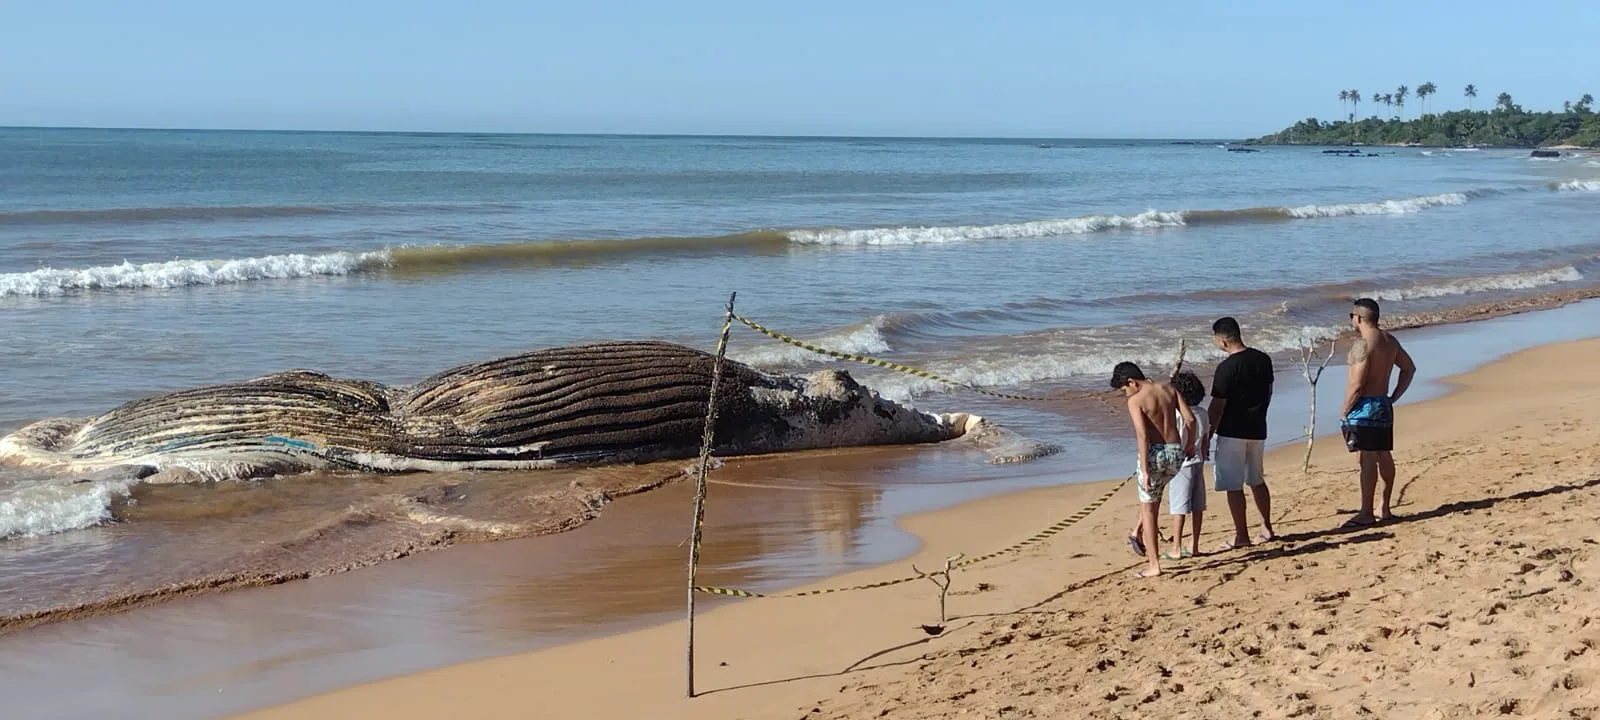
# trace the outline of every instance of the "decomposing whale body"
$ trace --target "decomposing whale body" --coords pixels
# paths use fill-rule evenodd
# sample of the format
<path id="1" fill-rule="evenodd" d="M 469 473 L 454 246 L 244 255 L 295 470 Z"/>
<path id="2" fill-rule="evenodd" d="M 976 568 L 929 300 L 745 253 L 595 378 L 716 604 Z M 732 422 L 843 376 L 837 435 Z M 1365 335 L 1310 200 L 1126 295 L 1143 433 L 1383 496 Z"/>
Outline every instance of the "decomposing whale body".
<path id="1" fill-rule="evenodd" d="M 0 462 L 71 473 L 124 472 L 164 481 L 238 479 L 325 469 L 377 472 L 526 469 L 575 464 L 627 463 L 692 457 L 698 453 L 714 364 L 713 356 L 688 347 L 662 342 L 613 342 L 546 349 L 451 369 L 403 388 L 297 370 L 237 383 L 196 388 L 135 400 L 93 419 L 43 419 L 0 440 Z M 807 376 L 770 375 L 727 360 L 719 393 L 715 451 L 720 455 L 756 454 L 828 447 L 939 442 L 988 425 L 965 413 L 934 415 L 887 401 L 840 370 L 821 371 Z"/>

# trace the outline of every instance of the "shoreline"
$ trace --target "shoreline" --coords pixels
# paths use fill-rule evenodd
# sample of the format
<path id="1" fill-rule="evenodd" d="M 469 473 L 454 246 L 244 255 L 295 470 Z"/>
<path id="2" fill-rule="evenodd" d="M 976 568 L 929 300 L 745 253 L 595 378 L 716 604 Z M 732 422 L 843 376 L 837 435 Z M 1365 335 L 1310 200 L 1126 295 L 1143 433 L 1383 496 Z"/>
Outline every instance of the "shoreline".
<path id="1" fill-rule="evenodd" d="M 336 562 L 285 572 L 243 571 L 209 575 L 161 587 L 95 599 L 88 602 L 0 616 L 0 638 L 42 626 L 111 615 L 182 599 L 208 596 L 242 589 L 267 587 L 345 573 L 432 551 L 458 546 L 557 535 L 582 527 L 602 515 L 615 500 L 660 489 L 684 479 L 681 461 L 637 466 L 637 473 L 603 474 L 599 482 L 586 482 L 573 486 L 583 491 L 579 496 L 561 495 L 561 491 L 552 491 L 544 502 L 577 508 L 575 513 L 557 518 L 554 522 L 515 527 L 505 524 L 457 527 L 441 524 L 406 544 L 366 556 L 341 558 Z M 1449 327 L 1534 312 L 1551 310 L 1600 297 L 1599 287 L 1564 291 L 1511 299 L 1491 301 L 1437 311 L 1398 314 L 1384 323 L 1390 331 Z M 1348 342 L 1348 332 L 1335 342 Z"/>
<path id="2" fill-rule="evenodd" d="M 1390 142 L 1356 143 L 1351 142 L 1339 143 L 1304 142 L 1259 142 L 1257 138 L 1233 142 L 1237 145 L 1267 147 L 1365 147 L 1388 148 L 1410 148 L 1436 150 L 1458 150 L 1467 149 L 1493 151 L 1520 150 L 1556 150 L 1572 153 L 1577 156 L 1600 154 L 1600 147 L 1593 147 L 1568 144 L 1546 145 L 1499 145 L 1495 144 L 1443 145 L 1435 145 L 1414 142 L 1410 143 Z"/>
<path id="3" fill-rule="evenodd" d="M 356 715 L 381 709 L 386 716 L 409 717 L 469 708 L 478 717 L 512 717 L 531 694 L 558 716 L 633 716 L 647 708 L 653 717 L 791 716 L 810 712 L 829 717 L 871 716 L 910 704 L 915 716 L 944 716 L 932 697 L 891 696 L 898 689 L 917 695 L 909 676 L 933 666 L 945 667 L 954 680 L 925 675 L 923 682 L 941 682 L 957 691 L 943 706 L 987 689 L 1022 704 L 1014 691 L 962 680 L 953 659 L 988 658 L 1018 640 L 1002 626 L 1072 621 L 1086 612 L 1051 605 L 1075 592 L 1129 586 L 1144 600 L 1157 591 L 1152 584 L 1126 580 L 1125 571 L 1140 564 L 1106 532 L 1132 519 L 1132 493 L 1124 488 L 1113 501 L 1072 530 L 1037 548 L 991 560 L 955 577 L 950 599 L 952 622 L 939 638 L 919 637 L 914 621 L 933 622 L 933 591 L 920 582 L 864 593 L 844 593 L 813 598 L 746 600 L 700 614 L 702 697 L 690 702 L 682 698 L 681 623 L 672 623 L 514 656 L 490 659 L 370 683 L 239 716 L 259 720 L 295 720 Z M 1474 433 L 1505 432 L 1521 417 L 1459 410 L 1488 402 L 1515 403 L 1526 412 L 1549 411 L 1550 394 L 1509 399 L 1486 388 L 1499 381 L 1525 384 L 1529 362 L 1582 364 L 1600 355 L 1600 340 L 1590 339 L 1521 349 L 1468 372 L 1436 379 L 1451 390 L 1445 396 L 1402 405 L 1397 411 L 1408 436 L 1423 446 L 1473 440 L 1453 437 L 1449 423 L 1466 424 Z M 936 566 L 945 553 L 972 548 L 988 536 L 1024 537 L 1005 528 L 1033 529 L 1017 517 L 1062 516 L 1116 481 L 1014 492 L 902 518 L 900 525 L 920 538 L 912 563 Z M 1289 443 L 1269 451 L 1269 477 L 1278 489 L 1279 529 L 1305 521 L 1294 498 L 1301 446 Z M 1354 493 L 1344 447 L 1319 435 L 1312 476 L 1340 476 L 1335 510 L 1345 513 Z M 882 578 L 889 564 L 803 586 L 807 588 Z M 1203 558 L 1198 561 L 1225 565 L 1242 554 L 1294 557 L 1265 547 Z M 1213 501 L 1205 547 L 1213 547 L 1226 523 Z M 1181 582 L 1210 584 L 1183 563 L 1175 563 Z M 1403 464 L 1452 462 L 1460 448 L 1437 459 L 1396 457 Z M 753 642 L 787 651 L 776 659 L 748 646 Z M 1584 398 L 1600 391 L 1595 381 L 1582 380 Z M 629 688 L 610 687 L 612 678 L 635 677 Z M 1045 608 L 1044 622 L 1017 608 Z M 1027 634 L 1029 640 L 1054 634 L 1045 626 Z"/>
<path id="4" fill-rule="evenodd" d="M 614 637 L 682 617 L 682 509 L 689 501 L 688 484 L 678 483 L 613 506 L 588 526 L 544 538 L 460 545 L 450 553 L 429 553 L 379 565 L 357 576 L 343 574 L 237 593 L 225 593 L 0 637 L 0 662 L 27 662 L 27 668 L 0 684 L 18 706 L 46 716 L 90 712 L 111 703 L 138 718 L 213 718 L 460 664 Z M 836 489 L 816 495 L 720 484 L 708 509 L 708 554 L 703 557 L 702 584 L 748 587 L 764 592 L 802 586 L 829 586 L 843 575 L 878 581 L 885 566 L 902 576 L 910 561 L 937 567 L 944 555 L 916 556 L 928 546 L 914 537 L 921 516 L 1011 497 L 1050 497 L 1044 492 L 1090 493 L 1084 479 L 1115 477 L 1126 469 L 1124 462 L 1039 466 L 970 467 L 959 477 L 938 481 L 915 468 L 947 468 L 950 452 L 912 448 L 764 458 L 754 472 L 773 479 L 804 477 Z M 1600 301 L 1513 318 L 1405 331 L 1405 343 L 1424 368 L 1402 408 L 1451 391 L 1447 379 L 1531 347 L 1588 337 L 1600 311 Z M 948 551 L 972 554 L 995 549 L 1062 518 L 1077 507 L 1050 508 L 1024 502 L 1017 512 L 988 522 L 1001 537 L 964 542 Z M 1297 457 L 1302 445 L 1292 436 L 1305 420 L 1305 387 L 1290 366 L 1271 414 L 1276 446 Z M 164 647 L 170 661 L 127 668 L 115 658 Z M 92 694 L 74 690 L 66 679 L 88 672 L 112 678 Z M 1104 537 L 1105 507 L 1065 535 Z M 918 623 L 935 613 L 930 585 L 900 585 L 920 598 Z M 747 602 L 709 596 L 700 601 L 706 609 Z M 1323 402 L 1318 427 L 1331 428 L 1331 402 Z M 861 509 L 851 495 L 873 487 Z M 606 558 L 604 565 L 591 565 L 583 558 Z M 821 602 L 773 599 L 759 603 Z M 1124 546 L 1110 560 L 1125 561 Z M 722 568 L 706 574 L 705 561 Z"/>

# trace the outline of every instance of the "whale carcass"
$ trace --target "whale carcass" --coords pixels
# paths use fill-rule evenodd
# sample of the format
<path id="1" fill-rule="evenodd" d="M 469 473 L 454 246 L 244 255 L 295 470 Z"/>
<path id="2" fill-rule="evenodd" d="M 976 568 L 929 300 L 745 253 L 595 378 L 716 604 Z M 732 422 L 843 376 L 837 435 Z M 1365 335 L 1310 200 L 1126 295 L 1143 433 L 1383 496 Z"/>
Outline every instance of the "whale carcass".
<path id="1" fill-rule="evenodd" d="M 626 341 L 551 348 L 454 368 L 402 388 L 297 369 L 237 383 L 183 390 L 135 400 L 92 419 L 42 419 L 0 440 L 0 463 L 75 473 L 116 470 L 167 481 L 237 479 L 328 469 L 380 472 L 525 469 L 577 464 L 629 463 L 692 457 L 698 453 L 715 358 L 692 348 L 664 342 Z M 801 376 L 767 374 L 732 360 L 725 362 L 713 450 L 720 455 L 744 455 L 829 447 L 938 442 L 960 436 L 983 421 L 967 414 L 928 414 L 882 398 L 840 370 L 827 370 Z"/>

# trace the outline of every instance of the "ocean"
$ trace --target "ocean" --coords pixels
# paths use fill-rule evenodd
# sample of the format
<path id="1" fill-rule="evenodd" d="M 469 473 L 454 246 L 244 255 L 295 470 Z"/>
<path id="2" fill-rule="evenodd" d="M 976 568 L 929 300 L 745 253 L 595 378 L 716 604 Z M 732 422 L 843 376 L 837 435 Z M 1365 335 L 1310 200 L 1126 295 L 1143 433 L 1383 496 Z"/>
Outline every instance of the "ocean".
<path id="1" fill-rule="evenodd" d="M 869 475 L 898 482 L 979 482 L 1020 471 L 1044 476 L 1122 457 L 1125 414 L 1097 400 L 1116 361 L 1169 364 L 1182 337 L 1194 363 L 1216 361 L 1207 328 L 1221 314 L 1239 317 L 1248 342 L 1287 361 L 1299 345 L 1336 335 L 1353 296 L 1377 297 L 1388 317 L 1420 326 L 1591 292 L 1600 282 L 1600 159 L 1531 160 L 1526 150 L 1373 148 L 1357 158 L 1286 146 L 1236 153 L 1206 141 L 585 136 L 0 129 L 0 435 L 44 417 L 88 417 L 149 394 L 303 368 L 401 385 L 455 365 L 551 346 L 609 339 L 658 339 L 714 348 L 727 294 L 738 291 L 738 311 L 767 326 L 834 350 L 882 357 L 995 391 L 1029 394 L 1074 390 L 1072 403 L 1011 402 L 879 368 L 831 360 L 736 327 L 729 356 L 776 373 L 840 367 L 887 396 L 931 411 L 972 411 L 1062 452 L 1010 470 L 986 466 L 981 453 L 938 448 L 867 450 Z M 563 505 L 572 482 L 618 484 L 682 474 L 681 464 L 600 471 L 351 478 L 321 475 L 209 486 L 149 486 L 0 469 L 0 617 L 15 618 L 77 608 L 115 608 L 179 588 L 260 584 L 359 567 L 461 539 L 532 536 L 568 528 L 587 511 Z M 781 478 L 750 462 L 733 476 L 751 483 L 807 484 L 805 463 L 787 463 Z M 417 497 L 450 507 L 445 519 L 408 510 Z M 870 487 L 846 516 L 874 502 Z"/>

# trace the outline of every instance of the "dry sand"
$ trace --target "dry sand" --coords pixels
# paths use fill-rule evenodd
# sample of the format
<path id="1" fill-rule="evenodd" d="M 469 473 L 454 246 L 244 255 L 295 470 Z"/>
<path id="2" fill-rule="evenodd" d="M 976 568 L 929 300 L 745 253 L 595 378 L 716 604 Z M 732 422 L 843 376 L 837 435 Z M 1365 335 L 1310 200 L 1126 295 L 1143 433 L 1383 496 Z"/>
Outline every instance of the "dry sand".
<path id="1" fill-rule="evenodd" d="M 249 715 L 260 719 L 381 718 L 1300 717 L 1450 718 L 1489 714 L 1600 719 L 1600 376 L 1600 339 L 1529 350 L 1458 379 L 1460 393 L 1398 410 L 1398 523 L 1347 531 L 1338 528 L 1357 502 L 1354 462 L 1335 438 L 1320 440 L 1310 476 L 1299 473 L 1299 447 L 1273 452 L 1267 459 L 1280 541 L 1169 564 L 1172 574 L 1148 581 L 1130 577 L 1137 564 L 1122 539 L 1135 511 L 1132 487 L 1072 529 L 1030 550 L 986 562 L 954 576 L 946 633 L 930 638 L 917 627 L 936 618 L 935 588 L 928 581 L 810 598 L 741 600 L 703 613 L 698 622 L 698 699 L 685 700 L 681 622 L 528 654 L 471 663 L 351 688 Z M 1008 544 L 1070 514 L 1109 485 L 1059 487 L 993 498 L 906 520 L 905 527 L 926 541 L 914 561 L 925 568 L 951 552 L 975 554 Z M 1231 531 L 1221 495 L 1211 494 L 1205 543 L 1212 548 Z M 907 562 L 819 583 L 833 587 L 904 574 Z M 1331 374 L 1323 390 L 1337 395 L 1343 374 Z"/>

